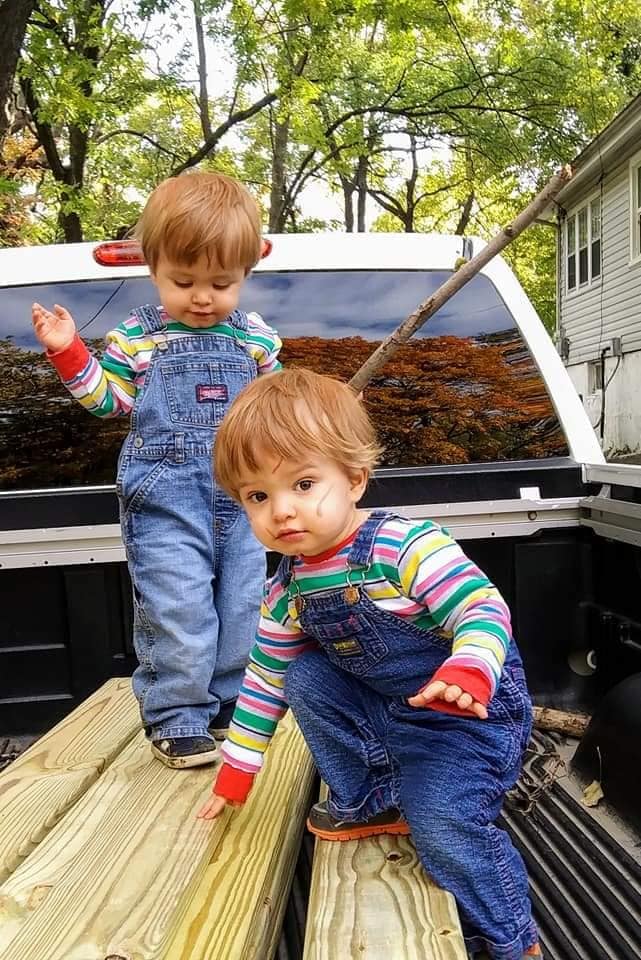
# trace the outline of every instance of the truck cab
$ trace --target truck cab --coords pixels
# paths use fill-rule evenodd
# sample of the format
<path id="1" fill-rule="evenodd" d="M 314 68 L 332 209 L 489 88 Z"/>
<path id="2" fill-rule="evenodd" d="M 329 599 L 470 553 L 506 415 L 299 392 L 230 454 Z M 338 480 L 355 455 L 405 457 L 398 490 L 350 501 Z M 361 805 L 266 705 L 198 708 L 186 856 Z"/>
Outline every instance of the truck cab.
<path id="1" fill-rule="evenodd" d="M 369 384 L 364 397 L 386 452 L 363 503 L 442 523 L 498 586 L 509 604 L 534 703 L 540 706 L 588 714 L 593 718 L 579 745 L 536 733 L 522 780 L 502 815 L 527 860 L 546 956 L 558 960 L 630 960 L 641 957 L 641 814 L 629 772 L 641 759 L 641 613 L 641 468 L 605 463 L 595 432 L 549 335 L 507 264 L 497 256 L 441 309 Z M 156 301 L 147 268 L 129 244 L 105 243 L 0 250 L 0 342 L 2 406 L 0 416 L 0 592 L 4 616 L 0 642 L 0 733 L 43 733 L 109 677 L 129 675 L 136 664 L 131 639 L 131 604 L 114 487 L 118 451 L 129 427 L 126 420 L 95 420 L 70 399 L 33 335 L 30 319 L 32 301 L 67 306 L 90 349 L 99 353 L 106 335 L 138 305 Z M 451 274 L 460 258 L 471 259 L 482 241 L 454 236 L 325 234 L 271 236 L 272 252 L 259 262 L 244 288 L 241 308 L 260 313 L 283 337 L 282 361 L 348 379 L 380 342 Z M 600 782 L 606 799 L 593 811 L 582 803 L 582 789 L 593 780 Z"/>

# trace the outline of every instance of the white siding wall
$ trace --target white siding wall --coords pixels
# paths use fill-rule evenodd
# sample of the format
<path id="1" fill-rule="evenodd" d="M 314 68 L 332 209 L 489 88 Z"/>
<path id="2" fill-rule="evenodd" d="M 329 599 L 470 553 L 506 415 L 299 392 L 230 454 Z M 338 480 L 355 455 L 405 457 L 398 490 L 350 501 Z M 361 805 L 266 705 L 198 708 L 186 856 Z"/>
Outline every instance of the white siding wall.
<path id="1" fill-rule="evenodd" d="M 613 337 L 621 336 L 624 353 L 641 349 L 641 262 L 630 264 L 630 222 L 629 163 L 627 159 L 606 176 L 603 187 L 602 206 L 602 273 L 600 282 L 567 294 L 565 230 L 562 231 L 561 284 L 560 323 L 570 342 L 569 365 L 597 359 L 602 348 L 608 345 Z M 569 214 L 581 204 L 573 204 L 567 208 Z M 594 193 L 593 188 L 586 198 Z"/>
<path id="2" fill-rule="evenodd" d="M 625 355 L 617 367 L 617 359 L 606 359 L 605 368 L 605 379 L 606 383 L 604 433 L 602 445 L 605 455 L 609 457 L 625 454 L 641 454 L 641 350 Z M 593 393 L 589 392 L 588 363 L 569 365 L 568 371 L 577 391 L 582 396 L 584 407 L 598 436 L 602 402 L 602 394 L 600 390 Z"/>
<path id="3" fill-rule="evenodd" d="M 611 345 L 612 337 L 621 337 L 624 354 L 617 368 L 617 360 L 608 354 L 605 367 L 606 384 L 604 434 L 602 444 L 606 456 L 641 452 L 641 262 L 630 263 L 630 208 L 629 161 L 628 157 L 605 177 L 602 194 L 602 272 L 600 281 L 571 293 L 567 293 L 565 229 L 562 230 L 560 325 L 570 344 L 568 371 L 594 427 L 598 433 L 602 399 L 601 391 L 590 393 L 589 361 L 597 361 L 603 348 Z M 581 201 L 567 205 L 569 214 L 581 205 Z M 583 196 L 585 200 L 594 195 L 593 188 Z"/>

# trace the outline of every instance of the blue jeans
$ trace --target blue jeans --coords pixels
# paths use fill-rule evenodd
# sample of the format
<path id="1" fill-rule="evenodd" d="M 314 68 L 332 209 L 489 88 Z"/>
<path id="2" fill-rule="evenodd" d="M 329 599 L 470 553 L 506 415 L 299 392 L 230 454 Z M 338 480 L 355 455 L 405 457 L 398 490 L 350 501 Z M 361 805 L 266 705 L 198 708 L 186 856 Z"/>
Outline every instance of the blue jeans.
<path id="1" fill-rule="evenodd" d="M 223 704 L 236 698 L 256 631 L 265 572 L 265 551 L 253 535 L 243 510 L 214 484 L 211 458 L 215 431 L 232 399 L 256 374 L 255 364 L 234 340 L 210 334 L 194 334 L 156 348 L 132 414 L 131 431 L 121 451 L 117 480 L 123 537 L 134 594 L 134 643 L 139 663 L 132 680 L 146 732 L 153 739 L 205 735 Z M 145 308 L 138 317 L 150 334 L 163 330 L 160 316 L 154 308 Z M 241 326 L 243 315 L 233 316 Z"/>
<path id="2" fill-rule="evenodd" d="M 538 939 L 531 915 L 526 870 L 508 835 L 494 825 L 506 791 L 516 782 L 531 728 L 531 708 L 517 645 L 512 645 L 486 721 L 409 707 L 405 698 L 422 687 L 449 653 L 451 642 L 433 632 L 420 629 L 375 606 L 363 592 L 356 603 L 343 589 L 315 596 L 306 594 L 299 621 L 307 634 L 318 640 L 318 649 L 303 654 L 289 665 L 284 692 L 321 774 L 330 789 L 329 811 L 340 820 L 360 821 L 394 806 L 400 809 L 408 821 L 417 852 L 426 871 L 457 900 L 469 952 L 485 950 L 496 960 L 520 960 L 524 951 Z M 352 570 L 365 565 L 382 515 L 375 512 L 359 531 L 348 561 Z M 278 573 L 292 596 L 290 563 L 284 560 Z"/>

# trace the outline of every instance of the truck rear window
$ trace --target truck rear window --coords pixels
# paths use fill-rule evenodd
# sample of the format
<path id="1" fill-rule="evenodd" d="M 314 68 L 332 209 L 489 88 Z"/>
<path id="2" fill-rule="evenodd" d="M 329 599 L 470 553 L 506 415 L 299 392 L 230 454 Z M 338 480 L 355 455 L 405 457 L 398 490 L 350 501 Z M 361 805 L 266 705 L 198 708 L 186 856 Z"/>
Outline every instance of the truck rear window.
<path id="1" fill-rule="evenodd" d="M 396 356 L 366 390 L 365 399 L 386 450 L 383 467 L 538 459 L 568 455 L 568 448 L 545 387 L 510 314 L 490 280 L 478 275 L 456 294 Z M 155 301 L 154 288 L 146 277 L 0 288 L 0 491 L 113 484 L 118 450 L 128 428 L 127 421 L 94 419 L 68 396 L 32 334 L 30 319 L 31 302 L 62 303 L 71 311 L 86 342 L 99 355 L 107 331 L 117 326 L 136 305 Z M 284 341 L 282 361 L 348 379 L 379 343 L 448 277 L 445 271 L 344 271 L 258 272 L 246 283 L 241 307 L 257 311 L 278 330 Z"/>

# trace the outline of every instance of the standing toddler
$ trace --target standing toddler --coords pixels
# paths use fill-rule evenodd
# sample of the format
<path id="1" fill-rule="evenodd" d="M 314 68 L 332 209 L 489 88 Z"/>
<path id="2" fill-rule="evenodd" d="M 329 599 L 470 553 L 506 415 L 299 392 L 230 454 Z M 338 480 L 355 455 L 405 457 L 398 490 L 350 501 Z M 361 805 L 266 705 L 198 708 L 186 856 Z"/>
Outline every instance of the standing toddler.
<path id="1" fill-rule="evenodd" d="M 189 767 L 212 762 L 216 756 L 215 737 L 227 728 L 255 633 L 265 569 L 264 550 L 253 534 L 243 509 L 213 481 L 211 466 L 213 443 L 219 425 L 235 396 L 258 375 L 279 369 L 280 338 L 257 314 L 246 314 L 237 308 L 241 286 L 263 252 L 258 206 L 241 183 L 216 173 L 189 173 L 162 182 L 150 196 L 135 229 L 161 304 L 142 306 L 107 336 L 107 347 L 100 361 L 93 357 L 79 336 L 70 313 L 56 304 L 53 314 L 36 303 L 32 309 L 35 332 L 69 392 L 91 413 L 99 417 L 130 416 L 130 430 L 120 454 L 116 481 L 122 532 L 134 596 L 134 644 L 139 662 L 132 683 L 153 753 L 171 767 Z"/>

